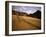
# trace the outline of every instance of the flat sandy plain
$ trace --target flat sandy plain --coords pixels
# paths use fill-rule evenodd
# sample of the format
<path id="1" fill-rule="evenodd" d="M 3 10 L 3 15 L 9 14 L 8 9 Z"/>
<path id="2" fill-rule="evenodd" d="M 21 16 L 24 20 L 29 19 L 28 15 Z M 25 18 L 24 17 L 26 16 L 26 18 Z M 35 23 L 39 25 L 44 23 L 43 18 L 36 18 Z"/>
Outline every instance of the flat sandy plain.
<path id="1" fill-rule="evenodd" d="M 41 29 L 41 20 L 40 19 L 31 17 L 25 16 L 13 15 L 12 16 L 12 31 L 23 30 L 36 30 Z"/>

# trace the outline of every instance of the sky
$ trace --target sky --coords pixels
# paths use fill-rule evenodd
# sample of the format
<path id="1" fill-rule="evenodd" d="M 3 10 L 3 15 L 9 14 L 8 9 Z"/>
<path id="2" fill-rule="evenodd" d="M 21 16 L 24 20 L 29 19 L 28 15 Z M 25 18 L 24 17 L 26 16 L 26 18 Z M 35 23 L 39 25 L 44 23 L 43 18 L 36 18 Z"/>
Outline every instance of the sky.
<path id="1" fill-rule="evenodd" d="M 41 10 L 41 7 L 37 7 L 31 6 L 12 6 L 12 9 L 16 11 L 23 12 L 27 12 L 25 13 L 30 14 L 31 13 L 32 14 L 38 10 L 42 11 Z"/>

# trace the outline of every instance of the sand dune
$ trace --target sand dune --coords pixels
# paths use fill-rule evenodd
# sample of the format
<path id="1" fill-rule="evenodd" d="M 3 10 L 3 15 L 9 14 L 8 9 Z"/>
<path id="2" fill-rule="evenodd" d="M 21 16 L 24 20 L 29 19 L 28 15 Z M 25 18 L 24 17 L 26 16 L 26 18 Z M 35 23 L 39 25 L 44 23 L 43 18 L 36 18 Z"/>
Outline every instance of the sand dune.
<path id="1" fill-rule="evenodd" d="M 40 29 L 41 27 L 41 23 L 40 19 L 30 17 L 26 16 L 24 16 L 12 15 L 12 29 L 13 31 L 18 30 L 31 30 Z"/>

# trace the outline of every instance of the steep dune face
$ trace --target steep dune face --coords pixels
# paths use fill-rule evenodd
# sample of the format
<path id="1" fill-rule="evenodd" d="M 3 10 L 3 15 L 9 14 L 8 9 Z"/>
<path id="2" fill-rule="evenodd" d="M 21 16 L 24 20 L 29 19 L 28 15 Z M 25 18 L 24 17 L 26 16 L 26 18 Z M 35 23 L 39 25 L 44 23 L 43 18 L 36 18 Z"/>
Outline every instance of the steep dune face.
<path id="1" fill-rule="evenodd" d="M 26 16 L 22 16 L 16 15 L 12 15 L 12 29 L 13 31 L 18 30 L 34 30 L 41 29 L 41 20 L 39 19 Z"/>

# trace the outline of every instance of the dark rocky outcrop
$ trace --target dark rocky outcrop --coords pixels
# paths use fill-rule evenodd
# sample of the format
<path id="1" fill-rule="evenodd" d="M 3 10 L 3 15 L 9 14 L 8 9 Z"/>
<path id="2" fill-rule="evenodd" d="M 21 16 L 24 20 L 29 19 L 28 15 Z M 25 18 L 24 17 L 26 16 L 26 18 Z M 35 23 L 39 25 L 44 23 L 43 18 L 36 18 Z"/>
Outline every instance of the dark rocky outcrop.
<path id="1" fill-rule="evenodd" d="M 29 16 L 41 19 L 41 12 L 42 11 L 38 10 L 34 13 L 29 15 Z"/>

